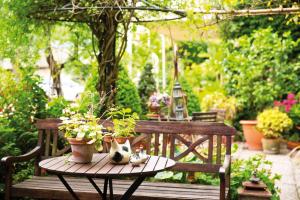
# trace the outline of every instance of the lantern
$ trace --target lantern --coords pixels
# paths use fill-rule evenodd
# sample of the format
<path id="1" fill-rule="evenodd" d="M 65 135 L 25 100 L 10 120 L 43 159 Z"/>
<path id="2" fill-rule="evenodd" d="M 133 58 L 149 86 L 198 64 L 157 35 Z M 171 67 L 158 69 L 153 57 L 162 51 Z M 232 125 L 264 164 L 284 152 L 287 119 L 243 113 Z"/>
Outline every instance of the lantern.
<path id="1" fill-rule="evenodd" d="M 175 114 L 176 120 L 183 120 L 184 118 L 184 110 L 182 106 L 176 106 L 175 110 Z"/>
<path id="2" fill-rule="evenodd" d="M 176 98 L 181 98 L 183 93 L 182 94 L 182 90 L 181 86 L 178 81 L 174 84 L 173 91 L 173 97 Z"/>

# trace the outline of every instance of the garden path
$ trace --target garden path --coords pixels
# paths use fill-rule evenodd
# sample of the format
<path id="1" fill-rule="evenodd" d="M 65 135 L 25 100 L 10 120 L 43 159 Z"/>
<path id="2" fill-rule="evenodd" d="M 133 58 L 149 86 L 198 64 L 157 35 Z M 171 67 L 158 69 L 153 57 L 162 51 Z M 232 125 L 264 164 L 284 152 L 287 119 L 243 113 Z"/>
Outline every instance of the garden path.
<path id="1" fill-rule="evenodd" d="M 300 179 L 296 180 L 295 172 L 296 173 L 295 167 L 292 163 L 291 159 L 287 155 L 288 151 L 287 150 L 283 150 L 284 152 L 278 155 L 268 155 L 266 156 L 267 160 L 273 162 L 272 172 L 275 173 L 281 174 L 282 176 L 281 180 L 276 183 L 276 184 L 281 190 L 280 199 L 283 200 L 300 200 L 299 195 L 297 191 L 297 181 L 300 181 Z M 244 144 L 239 144 L 239 148 L 237 152 L 233 154 L 233 158 L 247 159 L 248 158 L 256 154 L 263 154 L 263 152 L 261 151 L 253 151 L 246 149 Z M 299 169 L 298 172 L 300 173 Z M 298 185 L 299 187 L 299 182 Z"/>

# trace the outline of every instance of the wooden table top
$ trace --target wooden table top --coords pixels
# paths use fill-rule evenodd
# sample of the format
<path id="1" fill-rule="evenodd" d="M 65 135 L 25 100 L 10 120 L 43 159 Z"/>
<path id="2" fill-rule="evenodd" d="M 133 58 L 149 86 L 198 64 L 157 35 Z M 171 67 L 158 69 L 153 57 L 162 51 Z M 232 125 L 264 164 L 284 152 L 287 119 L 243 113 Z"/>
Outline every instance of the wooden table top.
<path id="1" fill-rule="evenodd" d="M 174 160 L 163 157 L 157 156 L 149 156 L 148 160 L 145 163 L 135 167 L 131 165 L 133 164 L 118 165 L 110 163 L 108 153 L 97 153 L 93 155 L 92 162 L 87 164 L 80 164 L 68 161 L 69 156 L 63 156 L 52 158 L 47 159 L 40 162 L 39 166 L 44 169 L 50 173 L 56 174 L 60 174 L 76 176 L 85 176 L 102 178 L 109 177 L 114 178 L 112 177 L 131 176 L 138 176 L 142 175 L 149 176 L 156 174 L 156 173 L 173 167 L 176 163 Z"/>

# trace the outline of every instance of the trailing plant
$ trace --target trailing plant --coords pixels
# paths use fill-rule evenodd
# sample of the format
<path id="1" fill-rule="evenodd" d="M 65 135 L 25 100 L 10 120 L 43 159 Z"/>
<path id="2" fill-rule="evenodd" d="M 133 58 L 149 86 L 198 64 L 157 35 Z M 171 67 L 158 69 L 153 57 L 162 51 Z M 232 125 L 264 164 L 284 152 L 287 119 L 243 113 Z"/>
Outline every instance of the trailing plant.
<path id="1" fill-rule="evenodd" d="M 262 131 L 263 134 L 265 138 L 278 138 L 282 136 L 282 133 L 289 131 L 292 128 L 293 124 L 292 120 L 289 118 L 287 114 L 282 112 L 277 108 L 273 108 L 271 109 L 267 109 L 258 115 L 257 120 L 257 126 L 258 130 Z"/>
<path id="2" fill-rule="evenodd" d="M 153 94 L 156 90 L 156 84 L 153 73 L 152 72 L 153 68 L 152 64 L 147 63 L 146 66 L 145 66 L 141 76 L 140 79 L 138 86 L 138 90 L 141 101 L 142 108 L 143 112 L 143 114 L 146 114 L 148 110 L 147 105 L 148 100 L 152 93 Z"/>
<path id="3" fill-rule="evenodd" d="M 121 66 L 119 68 L 119 77 L 116 83 L 117 84 L 116 97 L 116 106 L 124 108 L 130 108 L 132 111 L 138 113 L 136 114 L 141 114 L 142 111 L 141 106 L 141 100 L 137 91 L 136 87 L 130 78 L 125 68 Z"/>
<path id="4" fill-rule="evenodd" d="M 133 111 L 129 108 L 111 108 L 107 114 L 108 118 L 108 119 L 112 119 L 113 123 L 114 126 L 109 128 L 113 132 L 112 136 L 117 137 L 127 137 L 134 136 L 135 134 L 135 130 L 136 122 L 139 118 L 137 114 L 138 113 L 131 112 Z"/>

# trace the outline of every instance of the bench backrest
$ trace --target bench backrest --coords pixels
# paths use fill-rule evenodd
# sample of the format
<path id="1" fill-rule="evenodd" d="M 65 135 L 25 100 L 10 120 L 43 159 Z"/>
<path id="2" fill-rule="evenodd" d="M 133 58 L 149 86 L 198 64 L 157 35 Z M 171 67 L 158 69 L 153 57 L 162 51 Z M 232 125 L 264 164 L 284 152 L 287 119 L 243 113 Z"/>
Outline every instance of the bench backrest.
<path id="1" fill-rule="evenodd" d="M 223 146 L 227 155 L 231 154 L 231 145 L 232 137 L 235 133 L 235 129 L 231 127 L 227 126 L 223 123 L 211 122 L 179 122 L 175 121 L 171 122 L 145 121 L 138 121 L 136 127 L 136 132 L 141 134 L 132 141 L 132 146 L 145 142 L 147 154 L 169 157 L 177 161 L 176 165 L 173 169 L 178 171 L 205 172 L 210 172 L 214 173 L 218 171 L 221 165 L 221 156 Z M 55 156 L 59 156 L 68 151 L 71 147 L 67 146 L 62 149 L 58 149 L 57 146 L 59 135 L 63 135 L 58 130 L 58 124 L 62 121 L 55 119 L 37 120 L 37 127 L 39 131 L 39 144 L 43 149 L 44 157 Z M 184 158 L 192 154 L 200 161 L 196 163 L 188 163 L 184 162 Z M 103 122 L 104 127 L 113 126 L 111 121 L 107 121 Z M 182 151 L 176 151 L 179 147 Z"/>

